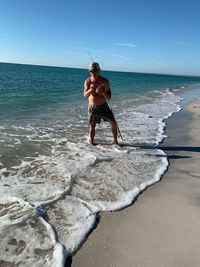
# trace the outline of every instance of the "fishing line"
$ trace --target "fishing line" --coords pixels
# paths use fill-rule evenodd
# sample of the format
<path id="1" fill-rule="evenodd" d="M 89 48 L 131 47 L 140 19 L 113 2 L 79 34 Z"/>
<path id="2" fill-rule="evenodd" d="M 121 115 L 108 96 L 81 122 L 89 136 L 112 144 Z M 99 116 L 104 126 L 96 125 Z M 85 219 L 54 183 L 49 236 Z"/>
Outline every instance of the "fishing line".
<path id="1" fill-rule="evenodd" d="M 111 111 L 113 112 L 112 106 L 111 105 L 109 101 L 109 100 L 106 99 L 105 94 L 103 94 L 104 98 L 105 98 L 106 102 L 108 105 Z M 122 135 L 117 122 L 115 118 L 117 128 L 119 135 L 122 141 L 123 141 Z M 113 114 L 113 115 L 115 119 L 114 113 Z"/>

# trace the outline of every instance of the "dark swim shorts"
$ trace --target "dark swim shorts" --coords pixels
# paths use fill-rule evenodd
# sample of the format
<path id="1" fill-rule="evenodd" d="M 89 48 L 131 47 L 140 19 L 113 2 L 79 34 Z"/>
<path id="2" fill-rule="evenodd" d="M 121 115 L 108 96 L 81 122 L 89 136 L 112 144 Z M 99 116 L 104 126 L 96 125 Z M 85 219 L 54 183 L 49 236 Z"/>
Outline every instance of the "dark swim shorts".
<path id="1" fill-rule="evenodd" d="M 107 103 L 108 102 L 106 102 L 101 105 L 93 105 L 89 104 L 88 109 L 89 125 L 96 124 L 96 123 L 100 124 L 102 118 L 104 121 L 108 121 L 110 122 L 115 121 L 115 119 L 112 111 L 109 107 Z"/>

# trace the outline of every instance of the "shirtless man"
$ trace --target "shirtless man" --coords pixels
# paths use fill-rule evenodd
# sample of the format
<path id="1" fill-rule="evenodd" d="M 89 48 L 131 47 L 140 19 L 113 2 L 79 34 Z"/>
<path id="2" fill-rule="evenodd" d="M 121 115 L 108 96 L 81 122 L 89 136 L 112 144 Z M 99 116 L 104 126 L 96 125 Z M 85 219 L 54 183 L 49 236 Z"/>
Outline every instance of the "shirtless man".
<path id="1" fill-rule="evenodd" d="M 105 121 L 109 121 L 111 125 L 111 127 L 113 138 L 113 142 L 114 144 L 118 144 L 117 137 L 117 124 L 112 111 L 109 107 L 106 101 L 111 99 L 111 93 L 109 81 L 105 78 L 101 76 L 100 75 L 100 67 L 98 63 L 94 62 L 92 63 L 91 63 L 89 67 L 89 71 L 91 76 L 85 81 L 84 86 L 84 96 L 88 98 L 89 106 L 88 105 L 89 127 L 90 125 L 89 132 L 89 141 L 93 146 L 94 144 L 95 131 L 96 123 L 100 124 L 102 118 Z"/>

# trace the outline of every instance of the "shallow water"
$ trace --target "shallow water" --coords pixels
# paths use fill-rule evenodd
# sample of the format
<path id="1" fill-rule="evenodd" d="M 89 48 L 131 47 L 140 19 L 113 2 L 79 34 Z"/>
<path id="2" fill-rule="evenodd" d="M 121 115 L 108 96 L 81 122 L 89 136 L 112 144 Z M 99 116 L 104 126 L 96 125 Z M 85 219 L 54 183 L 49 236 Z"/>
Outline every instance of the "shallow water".
<path id="1" fill-rule="evenodd" d="M 186 90 L 187 86 L 193 86 L 198 83 L 198 79 L 186 77 L 108 72 L 103 72 L 110 79 L 113 90 L 112 107 L 124 140 L 121 146 L 110 145 L 112 141 L 110 126 L 106 123 L 101 124 L 96 131 L 96 146 L 88 145 L 87 104 L 83 96 L 83 82 L 89 73 L 85 70 L 4 64 L 0 64 L 2 82 L 0 89 L 2 97 L 0 104 L 1 113 L 0 132 L 0 236 L 1 240 L 0 249 L 0 266 L 64 266 L 65 259 L 70 253 L 74 253 L 95 223 L 96 215 L 101 210 L 108 211 L 120 209 L 130 204 L 138 194 L 148 186 L 158 181 L 167 168 L 168 162 L 166 154 L 155 146 L 163 140 L 165 125 L 164 120 L 180 109 L 179 102 L 181 101 L 180 92 Z"/>

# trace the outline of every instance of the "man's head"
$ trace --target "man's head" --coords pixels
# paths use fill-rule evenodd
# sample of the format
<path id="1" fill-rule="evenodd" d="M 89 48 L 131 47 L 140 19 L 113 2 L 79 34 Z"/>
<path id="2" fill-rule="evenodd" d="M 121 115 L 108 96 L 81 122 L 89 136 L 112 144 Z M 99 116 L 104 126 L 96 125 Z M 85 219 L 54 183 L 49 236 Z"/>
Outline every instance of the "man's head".
<path id="1" fill-rule="evenodd" d="M 98 73 L 100 71 L 100 67 L 98 63 L 96 62 L 92 62 L 89 66 L 89 72 L 93 74 Z"/>

